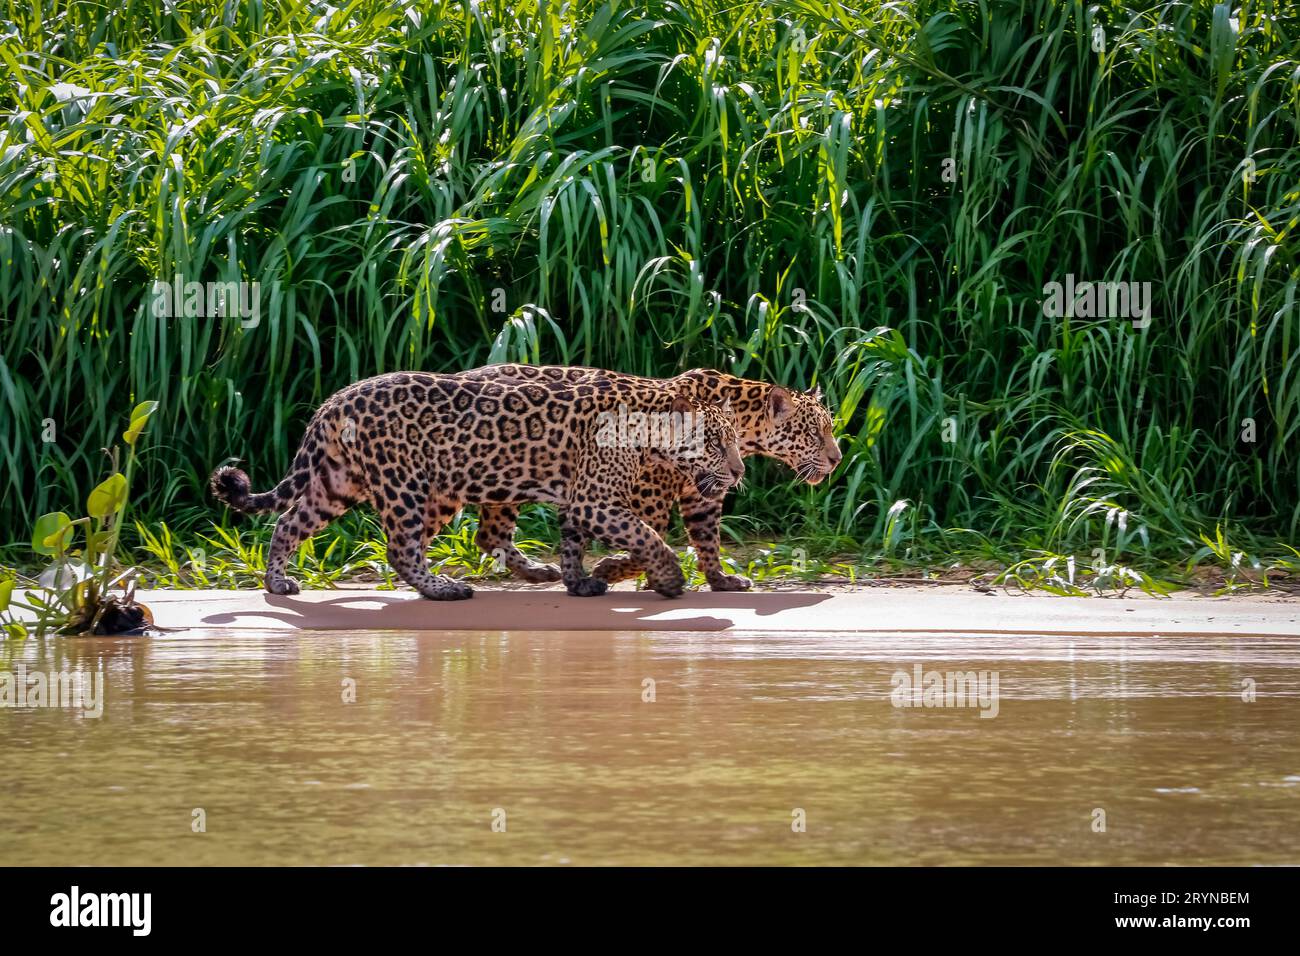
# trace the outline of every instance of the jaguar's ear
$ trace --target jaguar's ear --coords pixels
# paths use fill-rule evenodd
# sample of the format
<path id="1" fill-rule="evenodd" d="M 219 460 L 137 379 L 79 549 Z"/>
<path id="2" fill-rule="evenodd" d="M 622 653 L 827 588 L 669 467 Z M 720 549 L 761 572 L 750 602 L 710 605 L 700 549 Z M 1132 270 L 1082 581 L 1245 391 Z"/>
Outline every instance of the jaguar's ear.
<path id="1" fill-rule="evenodd" d="M 690 398 L 685 393 L 677 393 L 674 397 L 671 411 L 677 413 L 684 415 L 690 414 L 693 410 L 693 405 Z"/>
<path id="2" fill-rule="evenodd" d="M 821 401 L 823 393 L 820 384 L 817 384 L 810 396 L 816 401 Z"/>
<path id="3" fill-rule="evenodd" d="M 791 395 L 785 388 L 778 386 L 771 386 L 768 397 L 768 409 L 773 421 L 780 421 L 787 417 L 793 409 L 793 399 Z"/>
<path id="4" fill-rule="evenodd" d="M 734 424 L 735 422 L 735 417 L 730 399 L 731 398 L 727 397 L 721 407 L 721 409 L 726 418 Z"/>

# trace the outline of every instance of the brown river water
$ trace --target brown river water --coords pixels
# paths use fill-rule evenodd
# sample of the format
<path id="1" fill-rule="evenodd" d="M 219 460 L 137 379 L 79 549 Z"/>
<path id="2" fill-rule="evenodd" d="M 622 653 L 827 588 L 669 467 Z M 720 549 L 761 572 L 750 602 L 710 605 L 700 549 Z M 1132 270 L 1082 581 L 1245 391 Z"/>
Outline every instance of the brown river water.
<path id="1" fill-rule="evenodd" d="M 0 851 L 6 864 L 1104 864 L 1300 864 L 1300 639 L 1253 637 L 997 637 L 634 632 L 382 633 L 243 632 L 170 633 L 161 637 L 29 640 L 0 660 L 0 676 L 25 670 L 30 705 L 33 671 L 103 673 L 103 690 L 78 706 L 0 707 Z M 912 695 L 902 680 L 972 673 L 971 695 Z"/>

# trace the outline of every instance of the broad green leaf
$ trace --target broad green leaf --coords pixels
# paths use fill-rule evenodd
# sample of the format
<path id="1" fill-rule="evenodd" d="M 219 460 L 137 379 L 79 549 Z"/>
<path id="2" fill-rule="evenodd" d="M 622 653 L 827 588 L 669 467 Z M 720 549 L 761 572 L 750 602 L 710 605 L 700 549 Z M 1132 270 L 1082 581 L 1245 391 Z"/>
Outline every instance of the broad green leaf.
<path id="1" fill-rule="evenodd" d="M 37 554 L 52 555 L 63 552 L 71 542 L 73 531 L 70 517 L 62 512 L 44 514 L 37 520 L 33 528 L 32 547 Z"/>
<path id="2" fill-rule="evenodd" d="M 15 579 L 10 579 L 5 581 L 0 581 L 0 612 L 7 610 L 10 604 L 12 594 L 15 584 Z"/>
<path id="3" fill-rule="evenodd" d="M 125 503 L 127 494 L 127 485 L 125 477 L 119 473 L 115 473 L 91 491 L 86 504 L 87 513 L 92 517 L 103 520 L 119 512 Z"/>
<path id="4" fill-rule="evenodd" d="M 21 640 L 26 638 L 28 633 L 24 625 L 18 622 L 14 622 L 3 625 L 2 628 L 8 638 L 12 639 Z"/>
<path id="5" fill-rule="evenodd" d="M 159 406 L 157 401 L 147 401 L 137 405 L 131 414 L 129 427 L 123 435 L 123 440 L 129 445 L 134 446 L 140 435 L 147 424 L 149 419 Z"/>

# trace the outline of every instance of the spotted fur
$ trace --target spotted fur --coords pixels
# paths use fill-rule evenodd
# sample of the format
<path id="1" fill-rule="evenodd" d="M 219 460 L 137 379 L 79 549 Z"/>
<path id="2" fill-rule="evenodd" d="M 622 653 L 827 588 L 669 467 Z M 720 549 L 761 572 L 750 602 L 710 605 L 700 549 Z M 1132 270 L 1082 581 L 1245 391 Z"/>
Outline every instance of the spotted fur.
<path id="1" fill-rule="evenodd" d="M 793 469 L 797 478 L 815 485 L 829 475 L 842 459 L 832 431 L 832 416 L 822 403 L 820 391 L 802 392 L 709 369 L 695 369 L 669 379 L 652 379 L 584 367 L 508 365 L 488 366 L 457 375 L 467 380 L 564 383 L 575 387 L 589 381 L 617 381 L 636 393 L 659 391 L 669 395 L 683 392 L 700 401 L 716 404 L 730 403 L 735 419 L 741 456 L 762 455 L 780 460 Z M 727 574 L 721 566 L 719 524 L 723 502 L 699 495 L 694 487 L 669 467 L 652 461 L 638 479 L 639 490 L 632 507 L 639 517 L 661 535 L 666 535 L 673 507 L 678 506 L 699 565 L 713 590 L 748 590 L 753 584 L 746 576 Z M 531 581 L 555 580 L 560 574 L 554 567 L 531 562 L 512 544 L 518 509 L 509 505 L 490 504 L 481 508 L 477 545 L 486 552 L 498 555 L 518 576 Z M 595 577 L 610 583 L 639 575 L 644 570 L 633 555 L 610 555 L 592 570 Z"/>
<path id="2" fill-rule="evenodd" d="M 297 594 L 299 586 L 285 575 L 288 561 L 304 541 L 354 505 L 367 502 L 377 510 L 388 539 L 388 557 L 398 575 L 430 599 L 463 599 L 473 595 L 468 584 L 428 571 L 427 556 L 429 541 L 466 503 L 513 508 L 524 502 L 549 502 L 563 507 L 565 527 L 631 553 L 645 567 L 650 585 L 665 595 L 680 594 L 684 583 L 676 555 L 634 509 L 638 476 L 649 467 L 660 468 L 700 491 L 697 482 L 719 499 L 720 472 L 736 478 L 728 459 L 728 448 L 742 471 L 734 429 L 721 410 L 662 389 L 646 390 L 620 380 L 591 376 L 582 381 L 485 381 L 414 372 L 381 375 L 344 388 L 322 404 L 309 423 L 289 474 L 271 491 L 253 494 L 246 473 L 230 465 L 215 470 L 210 486 L 217 498 L 240 512 L 280 512 L 267 560 L 266 589 L 275 594 Z M 690 411 L 706 422 L 704 455 L 681 449 L 611 444 L 601 439 L 602 416 L 622 408 L 645 412 Z M 573 578 L 581 578 L 581 551 Z"/>
<path id="3" fill-rule="evenodd" d="M 651 446 L 639 454 L 620 453 L 618 467 L 611 472 L 606 468 L 612 454 L 605 448 L 598 448 L 584 472 L 600 482 L 602 498 L 613 498 L 631 507 L 645 490 L 637 485 L 641 476 L 651 467 L 668 471 L 693 488 L 702 500 L 720 504 L 726 493 L 742 479 L 745 470 L 730 408 L 701 402 L 679 394 L 672 400 L 671 413 L 680 416 L 684 433 L 699 440 Z M 603 521 L 599 504 L 567 507 L 562 514 L 561 576 L 570 595 L 591 596 L 605 593 L 609 583 L 597 577 L 587 576 L 583 568 L 583 555 L 592 536 L 614 547 L 622 547 L 608 535 L 608 522 Z M 656 591 L 669 596 L 680 594 L 686 584 L 675 555 L 666 545 L 658 552 L 672 563 L 657 575 Z"/>

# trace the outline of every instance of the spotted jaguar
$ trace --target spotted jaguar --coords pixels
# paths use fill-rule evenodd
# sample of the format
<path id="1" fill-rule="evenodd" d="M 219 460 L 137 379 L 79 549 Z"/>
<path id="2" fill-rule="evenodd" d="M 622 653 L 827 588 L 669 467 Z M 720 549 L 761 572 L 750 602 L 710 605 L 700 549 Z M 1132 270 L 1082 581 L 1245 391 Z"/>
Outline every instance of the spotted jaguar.
<path id="1" fill-rule="evenodd" d="M 303 542 L 353 506 L 367 502 L 377 510 L 388 540 L 389 561 L 400 576 L 423 596 L 437 600 L 465 599 L 474 593 L 468 584 L 428 570 L 427 551 L 431 539 L 466 504 L 515 509 L 524 502 L 547 502 L 561 506 L 573 540 L 595 538 L 632 554 L 653 588 L 668 597 L 682 593 L 684 580 L 676 554 L 639 514 L 640 477 L 647 469 L 661 470 L 705 501 L 718 502 L 744 471 L 731 414 L 716 404 L 660 388 L 646 389 L 618 377 L 587 376 L 581 381 L 494 381 L 418 372 L 399 372 L 373 377 L 346 387 L 325 401 L 310 420 L 289 474 L 270 491 L 253 494 L 247 474 L 230 464 L 217 468 L 209 479 L 212 493 L 231 508 L 246 513 L 280 512 L 268 554 L 265 587 L 271 594 L 298 594 L 298 585 L 285 575 L 288 561 Z M 686 415 L 699 424 L 699 442 L 676 445 L 609 440 L 610 423 L 630 410 L 637 415 Z M 596 585 L 579 585 L 580 573 L 572 576 L 576 593 L 594 593 Z M 526 561 L 519 567 L 543 567 Z"/>
<path id="2" fill-rule="evenodd" d="M 804 392 L 701 367 L 663 380 L 582 367 L 499 364 L 460 373 L 456 377 L 467 381 L 566 384 L 575 388 L 592 381 L 618 382 L 635 394 L 686 394 L 704 403 L 729 404 L 734 414 L 741 456 L 761 455 L 776 459 L 791 467 L 798 479 L 815 485 L 828 477 L 843 458 L 833 433 L 833 417 L 823 402 L 820 388 Z M 632 507 L 640 519 L 665 537 L 674 505 L 679 508 L 700 568 L 713 591 L 749 590 L 753 584 L 747 576 L 727 573 L 721 565 L 719 528 L 723 499 L 700 496 L 690 482 L 670 468 L 652 461 L 637 480 L 639 490 Z M 495 555 L 518 576 L 534 583 L 561 579 L 560 569 L 532 561 L 514 546 L 513 537 L 519 509 L 513 504 L 488 503 L 480 508 L 476 542 L 484 552 Z M 593 568 L 593 576 L 608 583 L 638 576 L 644 569 L 634 555 L 608 555 Z"/>

